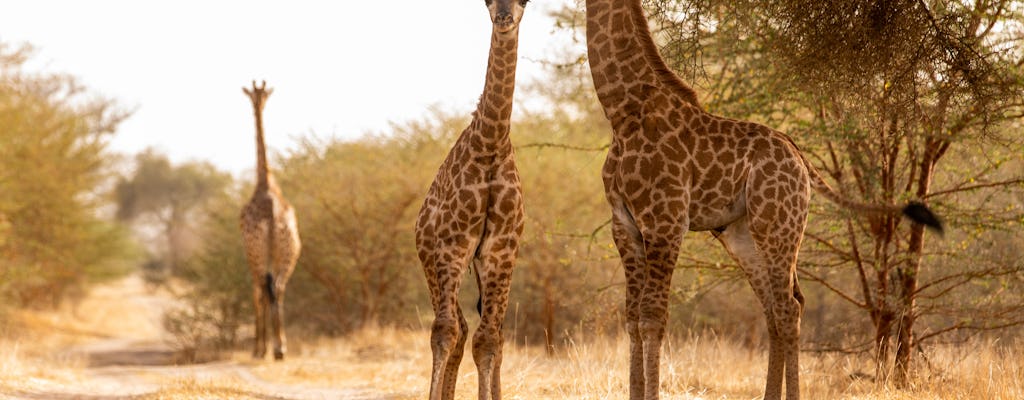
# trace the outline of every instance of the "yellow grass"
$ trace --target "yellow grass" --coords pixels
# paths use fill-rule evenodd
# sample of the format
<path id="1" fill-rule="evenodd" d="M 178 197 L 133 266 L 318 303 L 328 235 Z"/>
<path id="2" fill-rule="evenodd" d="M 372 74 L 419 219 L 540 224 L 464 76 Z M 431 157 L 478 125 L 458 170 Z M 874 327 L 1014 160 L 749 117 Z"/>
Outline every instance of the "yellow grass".
<path id="1" fill-rule="evenodd" d="M 334 388 L 359 398 L 422 399 L 429 388 L 430 358 L 427 332 L 371 327 L 343 339 L 323 339 L 304 344 L 284 362 L 251 361 L 247 353 L 237 352 L 223 368 L 246 370 L 270 388 L 297 388 L 290 392 L 267 392 L 234 377 L 207 372 L 162 373 L 154 379 L 157 390 L 140 394 L 142 399 L 256 398 L 264 395 L 303 398 L 298 388 Z M 803 354 L 802 358 L 802 397 L 809 399 L 907 400 L 934 399 L 1024 399 L 1024 358 L 1020 357 L 1021 346 L 1003 347 L 991 342 L 929 350 L 929 364 L 913 382 L 911 390 L 900 390 L 864 377 L 874 372 L 868 360 L 856 356 Z M 506 344 L 503 371 L 503 392 L 505 399 L 625 399 L 627 391 L 626 340 L 598 339 L 567 346 L 552 357 L 537 349 Z M 725 340 L 697 338 L 671 338 L 664 350 L 662 368 L 662 393 L 664 399 L 756 399 L 761 396 L 766 358 L 764 351 L 746 349 Z M 90 388 L 85 365 L 78 360 L 48 353 L 39 347 L 52 345 L 55 339 L 39 334 L 36 340 L 0 341 L 5 351 L 0 357 L 0 393 L 47 393 L 50 389 L 73 387 Z M 476 372 L 469 350 L 460 369 L 457 398 L 464 399 L 476 398 Z M 116 389 L 105 388 L 105 393 L 117 393 Z M 308 398 L 320 398 L 312 390 Z"/>
<path id="2" fill-rule="evenodd" d="M 86 308 L 50 313 L 12 312 L 0 332 L 0 398 L 83 398 L 92 395 L 126 395 L 144 399 L 246 399 L 250 398 L 423 399 L 428 391 L 431 360 L 428 331 L 370 327 L 344 338 L 309 340 L 293 335 L 288 359 L 282 362 L 252 360 L 247 352 L 233 353 L 228 361 L 199 365 L 90 368 L 83 356 L 67 350 L 100 341 L 160 338 L 157 320 L 146 315 L 158 301 L 150 294 L 128 302 L 122 295 L 140 288 L 130 279 L 119 289 L 90 296 Z M 927 349 L 927 362 L 918 356 L 919 373 L 908 390 L 896 390 L 890 383 L 871 380 L 874 370 L 866 356 L 803 353 L 801 360 L 802 396 L 806 399 L 901 400 L 938 399 L 1024 399 L 1024 344 L 978 341 L 962 345 Z M 625 399 L 627 395 L 627 343 L 625 339 L 587 338 L 563 347 L 550 357 L 538 348 L 506 344 L 502 377 L 504 399 Z M 746 348 L 724 339 L 700 337 L 670 337 L 662 352 L 662 397 L 666 399 L 759 399 L 763 390 L 766 351 Z M 476 371 L 468 348 L 459 372 L 457 399 L 476 399 Z M 103 317 L 122 314 L 122 318 Z"/>
<path id="3" fill-rule="evenodd" d="M 987 342 L 931 350 L 928 355 L 932 367 L 925 367 L 908 390 L 897 390 L 887 383 L 877 383 L 865 375 L 873 375 L 873 369 L 868 359 L 856 356 L 803 354 L 802 359 L 802 396 L 809 399 L 1024 399 L 1024 358 L 1019 356 L 1020 346 L 1005 348 Z M 422 398 L 429 388 L 430 358 L 427 332 L 370 327 L 343 340 L 323 340 L 305 347 L 304 353 L 282 364 L 261 364 L 254 369 L 264 379 L 296 384 L 309 383 L 362 389 L 366 392 L 405 398 Z M 606 339 L 571 345 L 551 358 L 538 349 L 506 345 L 503 369 L 503 396 L 510 399 L 627 399 L 627 340 Z M 664 350 L 662 368 L 662 394 L 665 399 L 759 399 L 763 389 L 766 355 L 764 351 L 746 349 L 725 340 L 697 338 L 670 339 Z M 457 398 L 476 398 L 476 370 L 468 350 L 460 369 Z"/>

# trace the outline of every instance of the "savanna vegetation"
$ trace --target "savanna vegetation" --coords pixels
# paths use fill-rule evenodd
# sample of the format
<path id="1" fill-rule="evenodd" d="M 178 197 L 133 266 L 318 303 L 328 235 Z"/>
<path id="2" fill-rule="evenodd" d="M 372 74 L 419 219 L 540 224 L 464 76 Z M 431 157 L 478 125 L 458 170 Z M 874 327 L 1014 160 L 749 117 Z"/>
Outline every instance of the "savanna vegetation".
<path id="1" fill-rule="evenodd" d="M 946 233 L 941 237 L 893 216 L 855 216 L 815 196 L 798 267 L 807 304 L 803 325 L 803 347 L 823 382 L 805 379 L 822 399 L 867 392 L 859 378 L 907 387 L 934 398 L 944 397 L 947 382 L 961 381 L 956 397 L 983 398 L 993 383 L 1010 390 L 994 397 L 1012 398 L 1022 390 L 1001 379 L 1021 375 L 1021 365 L 1003 362 L 1020 350 L 1024 308 L 1024 5 L 1020 1 L 854 0 L 826 2 L 800 1 L 651 0 L 645 3 L 664 56 L 696 88 L 710 113 L 760 122 L 787 132 L 842 194 L 873 203 L 922 199 L 944 218 Z M 0 304 L 1 308 L 50 307 L 79 294 L 85 285 L 143 267 L 153 285 L 174 283 L 184 306 L 168 314 L 165 324 L 185 349 L 219 351 L 231 350 L 251 336 L 251 294 L 238 226 L 238 213 L 253 184 L 250 176 L 233 177 L 204 162 L 173 164 L 155 150 L 129 156 L 110 154 L 105 145 L 127 112 L 110 100 L 90 96 L 71 76 L 25 73 L 22 68 L 31 50 L 0 45 Z M 428 327 L 432 314 L 413 240 L 413 220 L 437 167 L 469 119 L 468 111 L 436 107 L 417 120 L 395 122 L 391 129 L 348 141 L 307 135 L 297 147 L 272 158 L 273 171 L 296 211 L 304 247 L 285 302 L 289 328 L 306 337 L 345 337 L 373 349 L 367 338 L 396 336 L 399 347 L 409 339 L 400 332 Z M 620 333 L 623 279 L 607 223 L 610 217 L 599 174 L 611 132 L 594 96 L 584 56 L 582 4 L 556 11 L 557 28 L 579 39 L 549 62 L 549 75 L 541 81 L 521 84 L 512 129 L 528 215 L 505 328 L 522 371 L 557 362 L 626 368 Z M 757 396 L 760 383 L 725 387 L 734 377 L 692 370 L 688 363 L 743 365 L 760 356 L 765 336 L 761 311 L 741 272 L 709 234 L 688 234 L 674 279 L 669 333 L 676 338 L 666 358 L 682 372 L 665 382 L 685 394 L 699 388 L 723 396 Z M 541 395 L 570 397 L 600 390 L 626 392 L 604 381 L 580 379 Z M 473 311 L 476 297 L 473 277 L 467 272 L 462 307 Z M 955 367 L 982 369 L 1003 366 L 994 382 Z M 607 370 L 562 371 L 576 376 L 605 377 Z M 761 382 L 760 366 L 743 376 Z"/>

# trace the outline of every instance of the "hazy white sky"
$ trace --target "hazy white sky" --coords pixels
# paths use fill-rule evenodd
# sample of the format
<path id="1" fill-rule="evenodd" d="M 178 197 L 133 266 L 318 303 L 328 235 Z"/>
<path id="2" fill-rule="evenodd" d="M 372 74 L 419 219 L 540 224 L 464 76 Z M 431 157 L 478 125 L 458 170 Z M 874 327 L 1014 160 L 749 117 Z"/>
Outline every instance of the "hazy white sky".
<path id="1" fill-rule="evenodd" d="M 235 173 L 250 170 L 255 163 L 251 106 L 240 90 L 253 79 L 265 79 L 275 90 L 264 112 L 268 145 L 276 152 L 289 147 L 301 135 L 352 137 L 386 130 L 389 121 L 400 122 L 422 116 L 429 105 L 437 104 L 470 113 L 482 89 L 491 27 L 483 0 L 381 0 L 359 1 L 182 0 L 171 2 L 124 0 L 0 0 L 0 40 L 9 44 L 28 42 L 38 48 L 31 69 L 71 73 L 95 93 L 108 97 L 137 112 L 122 124 L 111 146 L 119 152 L 132 153 L 151 146 L 168 153 L 176 161 L 204 159 Z M 531 60 L 546 58 L 557 45 L 547 11 L 568 0 L 533 0 L 529 5 L 520 30 L 519 83 L 538 75 L 541 67 Z"/>

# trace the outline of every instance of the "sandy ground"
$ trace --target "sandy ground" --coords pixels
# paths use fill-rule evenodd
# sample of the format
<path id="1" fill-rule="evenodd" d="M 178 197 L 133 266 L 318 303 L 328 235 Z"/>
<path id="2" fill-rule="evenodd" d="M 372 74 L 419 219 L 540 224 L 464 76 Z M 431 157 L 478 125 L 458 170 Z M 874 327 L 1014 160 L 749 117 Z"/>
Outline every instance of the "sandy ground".
<path id="1" fill-rule="evenodd" d="M 140 277 L 133 276 L 96 288 L 71 311 L 72 324 L 54 324 L 74 330 L 77 343 L 66 348 L 53 350 L 56 364 L 65 364 L 69 372 L 58 372 L 28 377 L 9 388 L 0 387 L 0 398 L 29 399 L 90 399 L 177 398 L 222 398 L 217 392 L 181 396 L 169 394 L 177 392 L 202 393 L 206 387 L 225 388 L 233 398 L 274 399 L 376 399 L 389 398 L 370 394 L 359 388 L 337 388 L 290 384 L 270 381 L 253 372 L 258 366 L 265 370 L 271 361 L 235 360 L 192 365 L 176 365 L 171 339 L 161 325 L 163 314 L 174 305 L 173 297 L 165 291 L 148 289 Z"/>

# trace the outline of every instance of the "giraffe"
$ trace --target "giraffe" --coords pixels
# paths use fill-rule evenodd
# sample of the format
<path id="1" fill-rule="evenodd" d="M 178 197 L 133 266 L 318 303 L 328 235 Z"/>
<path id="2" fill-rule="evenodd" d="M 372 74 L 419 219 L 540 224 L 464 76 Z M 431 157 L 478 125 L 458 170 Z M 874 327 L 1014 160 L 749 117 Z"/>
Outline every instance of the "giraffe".
<path id="1" fill-rule="evenodd" d="M 273 332 L 274 360 L 282 360 L 286 350 L 286 340 L 283 328 L 283 306 L 286 284 L 294 269 L 301 247 L 294 209 L 284 197 L 268 167 L 264 139 L 262 113 L 266 102 L 273 90 L 267 89 L 265 81 L 259 87 L 254 80 L 251 89 L 243 87 L 243 91 L 251 100 L 255 116 L 257 159 L 257 184 L 250 201 L 243 207 L 240 217 L 240 223 L 246 255 L 252 279 L 255 314 L 255 334 L 253 358 L 264 359 L 267 345 L 267 323 L 269 318 Z"/>
<path id="2" fill-rule="evenodd" d="M 795 263 L 804 232 L 811 187 L 839 205 L 863 213 L 902 213 L 916 223 L 923 223 L 941 233 L 941 222 L 923 204 L 912 202 L 904 206 L 863 204 L 843 198 L 830 187 L 787 135 L 759 124 L 716 116 L 702 110 L 695 91 L 668 68 L 652 39 L 640 0 L 586 0 L 587 40 L 589 64 L 598 98 L 614 133 L 602 173 L 607 199 L 612 209 L 612 233 L 624 267 L 626 283 L 626 330 L 630 340 L 630 399 L 659 399 L 659 372 L 660 350 L 665 331 L 670 283 L 683 235 L 688 231 L 710 231 L 740 265 L 764 310 L 770 342 L 764 399 L 781 399 L 784 377 L 787 400 L 799 400 L 799 326 L 804 300 L 797 281 Z"/>
<path id="3" fill-rule="evenodd" d="M 500 399 L 500 373 L 503 340 L 502 325 L 506 312 L 512 273 L 523 228 L 524 213 L 520 181 L 509 136 L 510 119 L 516 72 L 519 23 L 528 0 L 485 0 L 492 23 L 491 41 L 484 89 L 470 125 L 464 130 L 443 162 L 426 196 L 415 226 L 418 255 L 423 265 L 435 316 L 431 331 L 432 369 L 430 400 L 453 399 L 458 370 L 468 333 L 467 323 L 457 299 L 463 273 L 472 263 L 480 293 L 477 308 L 482 320 L 473 337 L 472 353 L 478 372 L 479 400 Z"/>

